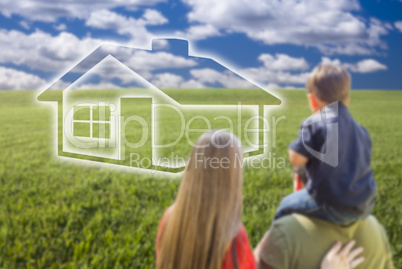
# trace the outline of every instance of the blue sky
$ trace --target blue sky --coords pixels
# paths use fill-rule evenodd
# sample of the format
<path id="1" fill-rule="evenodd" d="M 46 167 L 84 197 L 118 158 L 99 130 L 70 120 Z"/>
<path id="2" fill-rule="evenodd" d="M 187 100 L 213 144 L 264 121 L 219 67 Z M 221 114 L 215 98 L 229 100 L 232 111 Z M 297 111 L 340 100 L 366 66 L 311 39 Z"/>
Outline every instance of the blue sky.
<path id="1" fill-rule="evenodd" d="M 189 0 L 165 1 L 161 0 L 53 1 L 34 0 L 26 1 L 0 0 L 0 89 L 36 89 L 45 87 L 60 77 L 101 44 L 114 44 L 147 49 L 151 49 L 151 39 L 159 37 L 176 37 L 190 40 L 190 54 L 212 57 L 249 79 L 267 88 L 303 88 L 309 72 L 320 63 L 340 64 L 352 74 L 352 88 L 357 89 L 402 89 L 402 0 L 340 0 L 334 1 L 312 0 L 307 1 L 297 0 L 276 1 L 262 0 L 249 1 L 241 0 Z M 206 80 L 215 74 L 209 70 L 199 68 L 186 76 L 169 72 L 164 66 L 154 66 L 143 71 L 145 78 L 148 71 L 156 71 L 160 85 L 168 87 L 198 87 L 209 86 Z M 183 59 L 168 56 L 166 51 L 159 60 L 175 64 L 183 63 Z M 215 75 L 214 82 L 225 81 L 228 77 Z"/>

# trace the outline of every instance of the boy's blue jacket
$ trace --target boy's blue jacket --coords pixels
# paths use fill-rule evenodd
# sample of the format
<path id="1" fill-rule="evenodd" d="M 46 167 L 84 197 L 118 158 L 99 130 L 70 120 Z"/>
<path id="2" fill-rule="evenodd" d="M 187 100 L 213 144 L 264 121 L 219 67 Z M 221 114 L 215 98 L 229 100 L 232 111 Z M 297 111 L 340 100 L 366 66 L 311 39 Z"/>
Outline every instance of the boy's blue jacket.
<path id="1" fill-rule="evenodd" d="M 313 115 L 305 120 L 301 126 L 298 139 L 292 142 L 289 147 L 293 150 L 301 154 L 309 159 L 306 166 L 309 179 L 307 189 L 317 202 L 330 205 L 352 214 L 366 215 L 372 211 L 376 197 L 376 184 L 370 164 L 371 156 L 371 141 L 368 132 L 352 118 L 346 106 L 340 102 L 336 102 L 327 106 L 318 113 Z"/>

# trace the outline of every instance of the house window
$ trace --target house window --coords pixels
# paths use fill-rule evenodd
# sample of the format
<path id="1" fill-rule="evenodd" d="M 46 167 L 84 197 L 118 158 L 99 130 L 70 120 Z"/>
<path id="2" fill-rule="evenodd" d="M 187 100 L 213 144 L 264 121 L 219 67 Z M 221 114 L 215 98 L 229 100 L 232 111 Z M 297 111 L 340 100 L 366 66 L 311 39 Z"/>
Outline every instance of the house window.
<path id="1" fill-rule="evenodd" d="M 74 106 L 73 125 L 73 134 L 78 137 L 97 138 L 110 139 L 110 125 L 111 127 L 110 118 L 111 113 L 109 106 L 83 105 Z"/>

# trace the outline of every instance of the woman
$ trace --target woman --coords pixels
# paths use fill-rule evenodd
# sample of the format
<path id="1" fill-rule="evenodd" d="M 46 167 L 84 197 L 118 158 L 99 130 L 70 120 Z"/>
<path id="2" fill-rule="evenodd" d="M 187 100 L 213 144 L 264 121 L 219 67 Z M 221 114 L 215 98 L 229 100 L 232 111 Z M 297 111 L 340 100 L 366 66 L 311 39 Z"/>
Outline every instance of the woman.
<path id="1" fill-rule="evenodd" d="M 183 177 L 175 203 L 165 212 L 159 227 L 156 243 L 156 269 L 218 269 L 223 268 L 254 269 L 256 266 L 246 232 L 241 222 L 242 198 L 242 159 L 243 153 L 240 142 L 233 134 L 221 131 L 212 131 L 201 136 L 193 148 L 188 164 L 184 172 Z M 333 255 L 331 251 L 331 259 L 337 262 L 345 258 L 340 254 Z M 324 268 L 344 268 L 342 267 L 328 267 L 337 264 L 329 261 Z"/>

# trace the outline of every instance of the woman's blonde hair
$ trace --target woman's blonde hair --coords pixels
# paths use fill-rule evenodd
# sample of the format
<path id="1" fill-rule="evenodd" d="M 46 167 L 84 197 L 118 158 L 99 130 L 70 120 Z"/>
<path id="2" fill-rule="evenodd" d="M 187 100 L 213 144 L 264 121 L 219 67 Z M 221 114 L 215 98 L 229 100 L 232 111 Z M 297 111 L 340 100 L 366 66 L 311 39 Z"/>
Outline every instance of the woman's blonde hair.
<path id="1" fill-rule="evenodd" d="M 200 136 L 193 149 L 181 183 L 177 197 L 171 212 L 162 231 L 156 264 L 156 269 L 220 269 L 231 241 L 237 236 L 241 223 L 242 197 L 242 150 L 241 145 L 237 138 L 231 133 L 220 131 L 213 131 Z"/>

